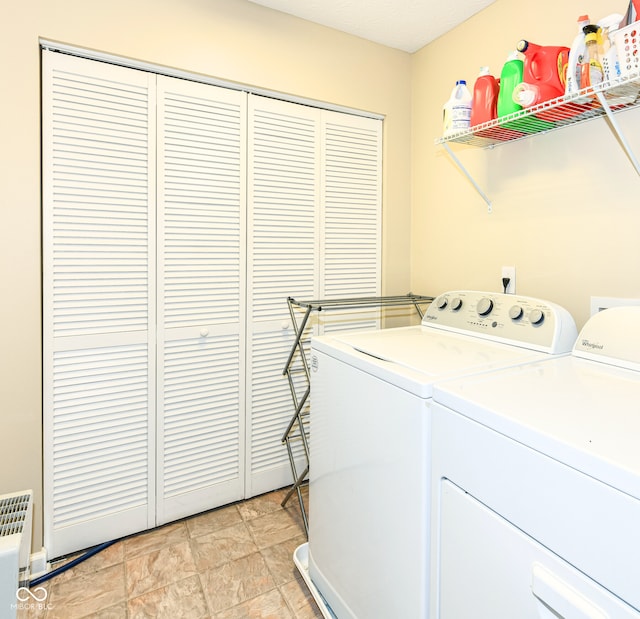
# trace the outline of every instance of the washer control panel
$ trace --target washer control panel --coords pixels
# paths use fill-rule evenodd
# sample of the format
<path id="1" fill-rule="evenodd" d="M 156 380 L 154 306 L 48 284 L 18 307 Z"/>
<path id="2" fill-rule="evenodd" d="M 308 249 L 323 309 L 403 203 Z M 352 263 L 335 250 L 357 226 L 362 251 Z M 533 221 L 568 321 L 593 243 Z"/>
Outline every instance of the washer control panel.
<path id="1" fill-rule="evenodd" d="M 422 321 L 423 326 L 443 329 L 496 340 L 556 354 L 570 352 L 577 337 L 577 330 L 573 318 L 564 308 L 545 300 L 517 295 L 476 291 L 451 291 L 439 295 L 430 305 Z"/>

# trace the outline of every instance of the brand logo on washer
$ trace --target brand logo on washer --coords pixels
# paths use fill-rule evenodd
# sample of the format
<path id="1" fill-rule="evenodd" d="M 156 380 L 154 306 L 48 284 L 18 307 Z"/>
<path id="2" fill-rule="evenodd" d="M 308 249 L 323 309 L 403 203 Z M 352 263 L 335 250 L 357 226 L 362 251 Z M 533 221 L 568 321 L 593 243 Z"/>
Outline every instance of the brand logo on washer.
<path id="1" fill-rule="evenodd" d="M 315 372 L 318 370 L 318 363 L 319 365 L 318 359 L 316 355 L 312 355 L 311 359 L 311 363 L 312 371 Z"/>
<path id="2" fill-rule="evenodd" d="M 581 343 L 583 347 L 592 349 L 597 350 L 602 350 L 604 347 L 604 345 L 599 343 L 595 343 L 590 341 L 586 339 L 583 339 Z"/>

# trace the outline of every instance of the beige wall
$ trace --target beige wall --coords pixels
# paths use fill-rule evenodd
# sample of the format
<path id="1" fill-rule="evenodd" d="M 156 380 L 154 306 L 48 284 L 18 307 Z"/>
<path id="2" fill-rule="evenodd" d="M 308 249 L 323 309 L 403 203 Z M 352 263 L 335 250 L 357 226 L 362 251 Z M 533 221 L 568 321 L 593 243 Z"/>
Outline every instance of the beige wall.
<path id="1" fill-rule="evenodd" d="M 3 85 L 0 109 L 2 144 L 0 151 L 0 287 L 3 296 L 0 306 L 0 493 L 32 487 L 36 492 L 37 529 L 33 548 L 40 548 L 42 499 L 41 416 L 40 139 L 39 37 L 273 90 L 365 110 L 385 115 L 383 198 L 383 288 L 388 295 L 409 291 L 410 155 L 411 56 L 239 0 L 113 0 L 99 3 L 85 0 L 28 0 L 5 7 L 0 45 L 0 65 Z"/>
<path id="2" fill-rule="evenodd" d="M 580 327 L 589 316 L 590 296 L 640 297 L 640 179 L 603 119 L 488 150 L 477 150 L 455 145 L 451 147 L 493 201 L 493 213 L 488 215 L 486 205 L 441 147 L 433 144 L 441 134 L 442 103 L 448 98 L 456 79 L 466 78 L 472 86 L 481 65 L 487 65 L 498 75 L 507 55 L 521 38 L 543 45 L 570 45 L 577 31 L 577 17 L 587 12 L 594 21 L 612 13 L 626 11 L 625 0 L 572 0 L 564 2 L 544 0 L 532 4 L 498 0 L 491 7 L 413 55 L 413 105 L 412 288 L 436 293 L 453 288 L 500 290 L 501 265 L 516 265 L 517 293 L 548 298 L 567 307 Z M 619 122 L 640 159 L 640 109 L 619 114 Z"/>
<path id="3" fill-rule="evenodd" d="M 571 44 L 578 15 L 587 12 L 594 18 L 627 9 L 622 0 L 540 1 L 535 6 L 502 0 L 412 56 L 364 41 L 239 0 L 116 0 L 99 4 L 85 0 L 28 0 L 5 9 L 0 51 L 3 85 L 0 100 L 0 208 L 3 224 L 0 228 L 0 428 L 0 493 L 33 487 L 37 496 L 35 549 L 41 542 L 41 422 L 39 37 L 291 94 L 385 114 L 384 152 L 383 285 L 387 295 L 412 291 L 431 295 L 452 288 L 500 289 L 500 266 L 516 265 L 518 293 L 545 297 L 567 306 L 581 326 L 588 317 L 590 295 L 640 297 L 640 202 L 637 197 L 640 180 L 603 119 L 489 150 L 452 147 L 493 201 L 493 214 L 439 145 L 433 145 L 441 130 L 441 108 L 457 78 L 465 78 L 472 84 L 481 64 L 498 74 L 507 54 L 522 37 L 541 44 Z M 622 113 L 618 119 L 640 157 L 640 110 Z"/>

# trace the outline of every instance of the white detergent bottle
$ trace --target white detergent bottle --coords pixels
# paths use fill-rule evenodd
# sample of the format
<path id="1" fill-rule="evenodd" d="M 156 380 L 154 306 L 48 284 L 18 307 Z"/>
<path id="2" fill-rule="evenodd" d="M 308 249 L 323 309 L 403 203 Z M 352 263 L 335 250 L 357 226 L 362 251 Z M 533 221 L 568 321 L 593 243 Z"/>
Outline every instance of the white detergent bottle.
<path id="1" fill-rule="evenodd" d="M 577 92 L 581 89 L 580 78 L 581 65 L 585 62 L 586 50 L 585 36 L 583 27 L 590 24 L 590 19 L 588 15 L 583 15 L 578 18 L 579 33 L 575 38 L 571 46 L 568 61 L 568 65 L 566 74 L 565 95 L 569 95 Z"/>
<path id="2" fill-rule="evenodd" d="M 452 133 L 468 129 L 470 126 L 472 101 L 472 96 L 466 84 L 466 80 L 458 80 L 452 91 L 449 100 L 444 104 L 443 111 L 444 134 Z"/>

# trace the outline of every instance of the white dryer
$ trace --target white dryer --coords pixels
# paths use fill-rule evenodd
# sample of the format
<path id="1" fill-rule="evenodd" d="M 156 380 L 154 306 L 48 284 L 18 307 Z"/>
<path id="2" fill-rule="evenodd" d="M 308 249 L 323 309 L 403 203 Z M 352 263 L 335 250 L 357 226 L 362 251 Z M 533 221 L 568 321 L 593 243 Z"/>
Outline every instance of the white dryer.
<path id="1" fill-rule="evenodd" d="M 430 408 L 435 381 L 517 365 L 570 352 L 577 333 L 573 319 L 564 309 L 543 300 L 488 292 L 456 291 L 440 295 L 429 307 L 420 326 L 318 337 L 312 340 L 311 375 L 310 457 L 309 542 L 296 553 L 304 577 L 307 570 L 300 553 L 307 554 L 308 578 L 328 617 L 369 619 L 415 619 L 427 617 L 429 593 L 430 475 Z"/>
<path id="2" fill-rule="evenodd" d="M 640 307 L 611 308 L 593 316 L 582 329 L 570 356 L 442 383 L 435 388 L 432 424 L 433 439 L 432 608 L 432 619 L 559 619 L 640 619 Z"/>

